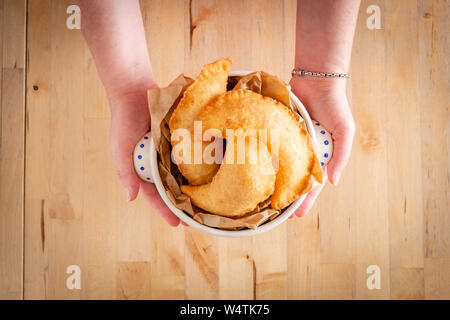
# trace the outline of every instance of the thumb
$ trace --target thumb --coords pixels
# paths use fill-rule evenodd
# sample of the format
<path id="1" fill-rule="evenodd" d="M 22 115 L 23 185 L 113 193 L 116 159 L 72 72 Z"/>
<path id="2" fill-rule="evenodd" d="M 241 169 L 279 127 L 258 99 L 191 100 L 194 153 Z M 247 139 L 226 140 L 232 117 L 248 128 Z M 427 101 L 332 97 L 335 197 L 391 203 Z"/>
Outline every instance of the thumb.
<path id="1" fill-rule="evenodd" d="M 125 188 L 126 193 L 126 197 L 128 201 L 132 201 L 136 198 L 139 191 L 140 179 L 136 173 L 134 168 L 133 157 L 133 148 L 125 146 L 116 146 L 113 142 L 111 147 L 116 168 L 119 178 Z"/>
<path id="2" fill-rule="evenodd" d="M 327 172 L 330 180 L 332 184 L 337 185 L 339 181 L 341 173 L 347 164 L 350 157 L 354 135 L 355 129 L 354 124 L 352 121 L 349 125 L 342 127 L 337 127 L 332 134 L 333 142 L 333 154 L 331 159 L 327 166 Z"/>

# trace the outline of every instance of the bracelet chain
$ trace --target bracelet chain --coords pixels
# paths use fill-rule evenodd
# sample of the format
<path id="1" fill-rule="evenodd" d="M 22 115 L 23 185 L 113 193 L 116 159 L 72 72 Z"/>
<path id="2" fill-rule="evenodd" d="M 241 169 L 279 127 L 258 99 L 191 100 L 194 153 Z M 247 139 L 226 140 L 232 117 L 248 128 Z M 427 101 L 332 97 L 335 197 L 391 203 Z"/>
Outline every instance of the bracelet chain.
<path id="1" fill-rule="evenodd" d="M 345 73 L 324 72 L 316 72 L 304 70 L 300 70 L 294 69 L 292 71 L 292 75 L 303 76 L 309 76 L 324 77 L 328 78 L 332 77 L 343 78 L 350 78 L 349 74 Z"/>

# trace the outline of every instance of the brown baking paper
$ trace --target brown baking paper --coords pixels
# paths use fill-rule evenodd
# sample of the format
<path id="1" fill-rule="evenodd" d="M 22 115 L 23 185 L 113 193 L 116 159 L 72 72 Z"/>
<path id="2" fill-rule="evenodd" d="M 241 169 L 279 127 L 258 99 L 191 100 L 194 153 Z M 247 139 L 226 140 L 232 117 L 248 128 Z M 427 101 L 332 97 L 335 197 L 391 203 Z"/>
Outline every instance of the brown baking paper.
<path id="1" fill-rule="evenodd" d="M 180 185 L 188 183 L 171 159 L 171 153 L 170 132 L 168 124 L 172 114 L 187 87 L 194 81 L 190 78 L 180 74 L 168 87 L 148 90 L 148 100 L 151 117 L 151 132 L 158 155 L 158 166 L 162 182 L 169 198 L 176 207 L 185 212 L 198 222 L 208 226 L 226 230 L 255 229 L 267 221 L 275 219 L 282 211 L 270 208 L 270 198 L 259 204 L 256 209 L 242 217 L 234 219 L 208 213 L 192 204 L 189 197 L 181 192 Z M 228 90 L 237 89 L 247 89 L 275 99 L 286 105 L 298 114 L 290 100 L 290 86 L 276 77 L 264 72 L 255 72 L 242 77 L 229 77 Z M 316 156 L 307 192 L 322 182 L 322 172 L 319 162 Z M 298 116 L 298 121 L 306 127 L 302 118 Z"/>

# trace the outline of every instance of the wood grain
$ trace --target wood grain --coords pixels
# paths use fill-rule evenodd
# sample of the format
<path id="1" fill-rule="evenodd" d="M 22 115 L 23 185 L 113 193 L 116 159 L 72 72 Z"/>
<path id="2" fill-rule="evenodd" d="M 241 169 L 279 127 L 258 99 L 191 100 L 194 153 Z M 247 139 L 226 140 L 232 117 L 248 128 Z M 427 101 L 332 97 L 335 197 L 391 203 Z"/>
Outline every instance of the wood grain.
<path id="1" fill-rule="evenodd" d="M 0 299 L 21 299 L 23 295 L 23 237 L 24 209 L 23 205 L 24 195 L 24 157 L 25 135 L 25 69 L 26 21 L 25 17 L 26 1 L 0 1 L 0 59 L 1 68 L 0 93 L 0 225 Z"/>
<path id="2" fill-rule="evenodd" d="M 390 111 L 386 103 L 386 93 L 388 89 L 386 82 L 389 72 L 385 63 L 388 52 L 385 43 L 385 28 L 378 30 L 369 30 L 366 26 L 366 15 L 365 10 L 360 10 L 355 41 L 356 46 L 352 56 L 352 72 L 354 76 L 350 83 L 352 107 L 357 127 L 353 153 L 349 170 L 353 168 L 354 180 L 350 182 L 353 186 L 352 192 L 358 195 L 358 200 L 354 202 L 354 210 L 355 214 L 349 222 L 349 228 L 355 231 L 356 294 L 357 298 L 372 299 L 384 299 L 389 298 L 390 291 L 390 271 L 388 191 L 389 184 L 386 175 L 389 165 L 387 160 L 389 135 L 386 124 L 387 117 Z M 371 265 L 376 265 L 380 267 L 382 276 L 380 290 L 367 290 L 366 281 L 368 276 L 366 268 Z M 363 2 L 360 8 L 365 9 L 371 3 Z M 381 3 L 382 17 L 386 11 L 385 7 Z M 373 174 L 368 172 L 383 172 L 383 175 Z M 363 186 L 363 192 L 358 192 L 358 186 Z M 369 93 L 373 98 L 367 99 Z M 355 66 L 366 66 L 359 69 Z M 370 77 L 365 76 L 370 73 Z"/>
<path id="3" fill-rule="evenodd" d="M 347 92 L 357 127 L 352 156 L 338 187 L 327 185 L 309 214 L 304 218 L 291 220 L 268 233 L 245 239 L 216 238 L 187 227 L 170 228 L 141 197 L 129 204 L 116 174 L 108 143 L 110 116 L 106 97 L 89 51 L 79 30 L 67 30 L 65 23 L 69 1 L 33 0 L 24 1 L 0 0 L 0 59 L 2 68 L 0 80 L 0 299 L 27 299 L 450 299 L 450 223 L 448 191 L 449 187 L 450 147 L 448 105 L 450 86 L 447 56 L 450 52 L 448 36 L 450 3 L 443 0 L 362 1 L 356 32 Z M 223 56 L 233 57 L 233 70 L 266 70 L 288 81 L 294 58 L 296 0 L 229 0 L 140 0 L 154 76 L 162 87 L 182 73 L 194 77 L 204 64 Z M 66 287 L 67 269 L 72 264 L 81 268 L 81 290 L 71 290 Z M 369 30 L 366 26 L 368 5 L 378 5 L 381 10 L 381 29 Z M 379 266 L 381 273 L 381 288 L 370 290 L 366 287 L 368 266 Z"/>

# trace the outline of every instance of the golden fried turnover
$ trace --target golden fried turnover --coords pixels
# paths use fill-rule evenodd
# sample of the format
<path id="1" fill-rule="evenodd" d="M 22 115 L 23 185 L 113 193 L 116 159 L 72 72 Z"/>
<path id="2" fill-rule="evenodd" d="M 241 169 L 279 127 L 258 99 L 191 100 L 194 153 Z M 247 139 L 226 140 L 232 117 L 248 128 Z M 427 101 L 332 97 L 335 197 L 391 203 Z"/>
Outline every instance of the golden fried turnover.
<path id="1" fill-rule="evenodd" d="M 274 158 L 277 158 L 273 152 L 277 153 L 278 163 L 278 170 L 276 174 L 275 188 L 271 201 L 272 209 L 282 209 L 289 205 L 301 195 L 309 191 L 313 186 L 311 174 L 321 183 L 323 174 L 312 147 L 308 133 L 298 120 L 298 116 L 281 103 L 273 99 L 245 89 L 239 89 L 224 93 L 202 109 L 196 119 L 202 121 L 203 130 L 214 128 L 224 131 L 228 128 L 238 128 L 258 130 L 267 129 L 267 138 L 259 136 L 266 143 Z M 272 146 L 273 142 L 272 135 L 278 134 L 277 146 Z"/>
<path id="2" fill-rule="evenodd" d="M 276 175 L 272 163 L 272 159 L 269 151 L 266 145 L 257 141 L 256 138 L 242 135 L 237 135 L 232 138 L 234 142 L 232 148 L 230 144 L 231 139 L 227 139 L 227 147 L 222 164 L 210 183 L 198 186 L 181 185 L 181 191 L 190 197 L 193 204 L 211 213 L 227 217 L 236 218 L 241 216 L 255 209 L 259 203 L 267 199 L 274 191 Z M 243 156 L 241 162 L 239 159 L 240 155 Z"/>
<path id="3" fill-rule="evenodd" d="M 182 98 L 173 113 L 169 123 L 172 147 L 175 149 L 178 143 L 186 143 L 186 149 L 179 145 L 177 150 L 191 150 L 190 158 L 186 155 L 179 155 L 183 157 L 187 156 L 189 160 L 184 163 L 178 163 L 178 168 L 185 178 L 186 177 L 190 184 L 194 185 L 198 185 L 210 182 L 212 178 L 217 172 L 219 165 L 215 163 L 208 164 L 201 160 L 199 164 L 194 163 L 194 147 L 193 124 L 195 118 L 201 109 L 213 99 L 226 91 L 227 82 L 232 63 L 231 58 L 222 58 L 210 64 L 205 65 L 198 77 L 195 80 L 185 91 Z M 189 131 L 191 140 L 184 139 L 179 136 L 173 134 L 176 129 L 185 129 Z M 202 144 L 201 148 L 202 154 L 207 142 L 199 142 Z"/>

